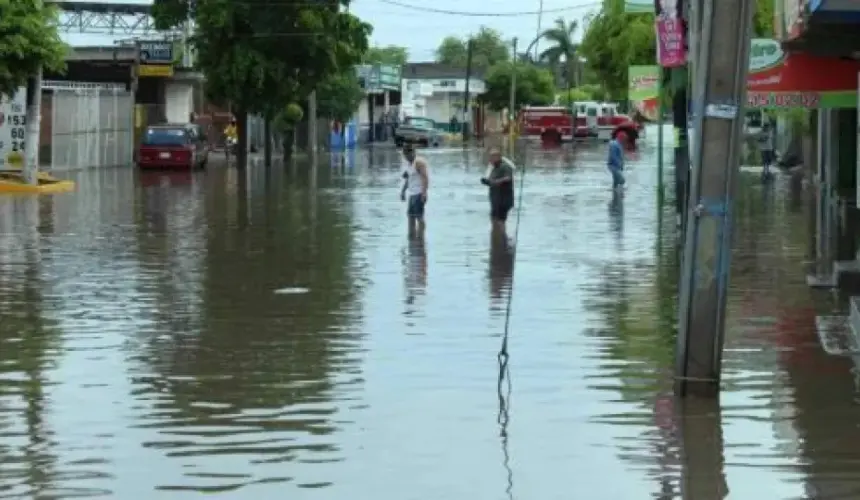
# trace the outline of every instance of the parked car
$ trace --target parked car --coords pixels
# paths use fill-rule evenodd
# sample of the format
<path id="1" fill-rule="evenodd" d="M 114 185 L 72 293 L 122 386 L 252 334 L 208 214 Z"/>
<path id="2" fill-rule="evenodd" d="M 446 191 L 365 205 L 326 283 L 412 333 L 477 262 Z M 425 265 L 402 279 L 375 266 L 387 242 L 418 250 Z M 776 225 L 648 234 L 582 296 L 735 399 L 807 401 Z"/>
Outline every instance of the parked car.
<path id="1" fill-rule="evenodd" d="M 137 156 L 137 163 L 140 168 L 206 168 L 210 147 L 203 128 L 195 124 L 162 124 L 148 127 L 143 135 Z"/>
<path id="2" fill-rule="evenodd" d="M 407 117 L 402 124 L 397 127 L 394 133 L 395 146 L 400 147 L 406 143 L 437 147 L 443 143 L 444 139 L 444 135 L 436 127 L 436 122 L 428 118 L 416 117 Z"/>

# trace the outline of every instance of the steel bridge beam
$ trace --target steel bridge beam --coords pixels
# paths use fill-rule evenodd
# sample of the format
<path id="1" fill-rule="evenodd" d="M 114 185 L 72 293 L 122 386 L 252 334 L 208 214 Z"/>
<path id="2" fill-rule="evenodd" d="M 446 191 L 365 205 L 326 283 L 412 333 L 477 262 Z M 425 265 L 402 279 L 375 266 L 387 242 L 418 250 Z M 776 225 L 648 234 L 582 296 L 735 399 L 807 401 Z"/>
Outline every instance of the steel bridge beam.
<path id="1" fill-rule="evenodd" d="M 145 36 L 160 34 L 172 34 L 176 32 L 165 32 L 156 30 L 154 20 L 151 15 L 151 4 L 129 4 L 94 2 L 56 1 L 52 3 L 60 9 L 58 28 L 61 33 L 79 33 L 112 35 Z"/>

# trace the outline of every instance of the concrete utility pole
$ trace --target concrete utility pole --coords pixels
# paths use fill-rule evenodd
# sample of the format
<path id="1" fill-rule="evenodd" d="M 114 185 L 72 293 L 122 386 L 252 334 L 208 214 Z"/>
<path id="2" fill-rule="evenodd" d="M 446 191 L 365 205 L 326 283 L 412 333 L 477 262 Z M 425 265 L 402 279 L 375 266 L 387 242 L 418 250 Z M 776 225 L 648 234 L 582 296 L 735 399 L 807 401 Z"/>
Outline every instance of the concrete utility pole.
<path id="1" fill-rule="evenodd" d="M 693 165 L 680 287 L 679 308 L 679 329 L 676 360 L 676 392 L 682 396 L 689 394 L 712 395 L 718 393 L 724 335 L 724 323 L 732 234 L 732 208 L 742 143 L 741 138 L 749 58 L 750 35 L 754 4 L 748 0 L 697 0 L 695 9 L 701 8 L 701 33 L 691 33 L 691 39 L 699 38 L 694 91 L 695 105 Z"/>
<path id="2" fill-rule="evenodd" d="M 25 183 L 35 185 L 38 183 L 37 175 L 39 168 L 40 129 L 41 117 L 42 69 L 40 67 L 34 76 L 28 79 L 26 101 L 27 105 L 26 114 L 26 137 L 24 151 L 24 166 L 22 170 L 22 175 Z"/>
<path id="3" fill-rule="evenodd" d="M 510 88 L 509 117 L 508 127 L 509 129 L 509 136 L 511 140 L 511 146 L 513 145 L 514 133 L 515 108 L 516 96 L 517 64 L 517 38 L 515 37 L 512 42 L 512 52 L 513 56 L 512 61 L 511 90 Z"/>
<path id="4" fill-rule="evenodd" d="M 313 157 L 316 155 L 318 146 L 317 115 L 317 98 L 316 91 L 312 91 L 309 97 L 308 108 L 308 139 L 309 151 Z"/>
<path id="5" fill-rule="evenodd" d="M 462 128 L 461 133 L 464 144 L 469 138 L 469 123 L 472 116 L 470 104 L 471 99 L 470 92 L 470 87 L 472 68 L 474 45 L 473 38 L 470 36 L 467 43 L 467 59 L 466 64 L 465 87 L 463 109 L 463 117 L 461 126 Z"/>

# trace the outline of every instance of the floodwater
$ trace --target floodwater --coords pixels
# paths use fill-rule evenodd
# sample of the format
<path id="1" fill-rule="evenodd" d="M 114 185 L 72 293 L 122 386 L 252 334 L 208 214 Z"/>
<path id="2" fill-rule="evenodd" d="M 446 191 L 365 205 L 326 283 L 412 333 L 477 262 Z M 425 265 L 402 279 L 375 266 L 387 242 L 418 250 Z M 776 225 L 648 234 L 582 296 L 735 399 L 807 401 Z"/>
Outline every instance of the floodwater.
<path id="1" fill-rule="evenodd" d="M 452 500 L 860 498 L 860 410 L 849 359 L 824 355 L 813 330 L 814 314 L 838 307 L 830 295 L 817 296 L 805 286 L 806 218 L 803 197 L 786 177 L 764 188 L 753 171 L 744 174 L 740 187 L 723 395 L 719 404 L 674 401 L 671 395 L 676 268 L 674 216 L 669 199 L 661 212 L 656 205 L 653 143 L 631 157 L 626 194 L 612 196 L 602 148 L 523 151 L 517 159 L 527 164 L 516 259 L 510 246 L 490 234 L 481 152 L 456 149 L 427 151 L 432 177 L 426 241 L 408 241 L 398 192 L 399 160 L 395 150 L 358 151 L 341 162 L 249 169 L 246 176 L 218 165 L 203 173 L 137 173 L 128 169 L 73 173 L 79 192 L 50 198 L 0 198 L 0 498 L 66 498 L 173 499 L 196 493 L 229 499 L 309 499 Z M 499 388 L 499 361 L 508 298 L 512 292 L 508 375 Z"/>

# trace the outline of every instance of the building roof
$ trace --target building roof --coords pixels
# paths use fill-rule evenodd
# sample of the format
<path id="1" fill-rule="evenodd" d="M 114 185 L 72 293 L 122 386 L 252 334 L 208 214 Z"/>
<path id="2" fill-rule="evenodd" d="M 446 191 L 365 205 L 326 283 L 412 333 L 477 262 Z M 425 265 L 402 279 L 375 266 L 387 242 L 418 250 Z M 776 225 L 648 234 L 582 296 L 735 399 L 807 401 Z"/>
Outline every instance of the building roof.
<path id="1" fill-rule="evenodd" d="M 402 69 L 402 78 L 405 79 L 466 79 L 466 69 L 454 66 L 432 62 L 423 62 L 421 63 L 407 63 Z M 473 68 L 471 77 L 478 78 L 483 78 L 485 72 L 481 69 Z"/>

